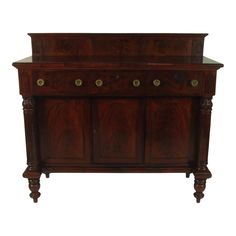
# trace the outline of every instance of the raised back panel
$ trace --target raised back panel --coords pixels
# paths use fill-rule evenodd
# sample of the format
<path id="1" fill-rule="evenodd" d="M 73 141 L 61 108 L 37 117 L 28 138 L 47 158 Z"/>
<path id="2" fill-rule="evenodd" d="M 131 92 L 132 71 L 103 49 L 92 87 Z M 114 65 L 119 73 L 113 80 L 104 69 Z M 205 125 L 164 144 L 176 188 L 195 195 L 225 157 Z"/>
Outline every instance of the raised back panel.
<path id="1" fill-rule="evenodd" d="M 43 33 L 41 34 L 29 34 L 32 39 L 32 52 L 33 56 L 106 56 L 203 56 L 204 37 L 208 34 L 78 34 L 64 34 Z"/>

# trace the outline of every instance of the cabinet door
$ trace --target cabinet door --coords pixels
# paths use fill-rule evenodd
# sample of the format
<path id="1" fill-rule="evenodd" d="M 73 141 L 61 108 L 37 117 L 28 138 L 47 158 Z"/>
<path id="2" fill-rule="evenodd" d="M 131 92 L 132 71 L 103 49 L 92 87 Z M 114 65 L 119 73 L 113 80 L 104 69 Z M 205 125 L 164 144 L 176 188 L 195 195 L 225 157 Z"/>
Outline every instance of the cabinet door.
<path id="1" fill-rule="evenodd" d="M 145 161 L 146 163 L 165 164 L 174 164 L 178 165 L 189 164 L 194 160 L 194 156 L 196 145 L 196 128 L 198 105 L 199 103 L 197 98 L 163 98 L 148 99 L 147 104 L 146 131 L 146 140 Z"/>
<path id="2" fill-rule="evenodd" d="M 62 163 L 66 164 L 81 163 L 88 163 L 90 159 L 90 145 L 91 141 L 90 116 L 90 108 L 89 101 L 81 99 L 67 98 L 40 98 L 37 102 L 37 111 L 40 139 L 40 151 L 43 162 L 54 165 Z"/>
<path id="3" fill-rule="evenodd" d="M 93 101 L 93 105 L 94 149 L 94 163 L 139 163 L 142 161 L 144 144 L 143 146 L 144 138 L 143 140 L 144 122 L 144 108 L 143 101 L 136 99 L 98 99 Z"/>

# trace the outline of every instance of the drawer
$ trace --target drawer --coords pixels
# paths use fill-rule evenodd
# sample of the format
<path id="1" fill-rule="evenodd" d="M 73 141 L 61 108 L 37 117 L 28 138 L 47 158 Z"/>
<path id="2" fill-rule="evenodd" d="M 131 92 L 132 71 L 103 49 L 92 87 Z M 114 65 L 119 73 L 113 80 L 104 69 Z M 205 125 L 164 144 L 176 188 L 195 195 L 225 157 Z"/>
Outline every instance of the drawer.
<path id="1" fill-rule="evenodd" d="M 67 70 L 69 71 L 40 71 L 33 73 L 32 90 L 33 95 L 46 96 L 91 96 L 150 96 L 181 95 L 198 96 L 202 95 L 204 87 L 204 77 L 201 71 L 192 72 L 184 71 L 75 71 Z"/>

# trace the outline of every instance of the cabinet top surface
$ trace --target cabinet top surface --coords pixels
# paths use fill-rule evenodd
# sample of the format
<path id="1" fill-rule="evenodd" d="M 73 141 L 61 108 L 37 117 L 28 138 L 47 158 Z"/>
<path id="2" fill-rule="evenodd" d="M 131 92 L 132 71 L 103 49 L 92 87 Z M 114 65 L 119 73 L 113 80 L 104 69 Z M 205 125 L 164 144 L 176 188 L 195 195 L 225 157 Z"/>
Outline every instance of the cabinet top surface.
<path id="1" fill-rule="evenodd" d="M 28 33 L 29 36 L 34 37 L 82 37 L 80 36 L 89 37 L 96 37 L 100 36 L 111 37 L 109 36 L 121 37 L 125 36 L 130 37 L 173 37 L 204 37 L 208 35 L 207 33 Z"/>
<path id="2" fill-rule="evenodd" d="M 44 57 L 35 57 L 29 56 L 12 64 L 16 67 L 29 66 L 33 68 L 67 68 L 98 69 L 117 69 L 173 69 L 188 69 L 186 68 L 193 69 L 218 69 L 224 65 L 206 57 L 199 57 L 177 56 L 148 57 L 148 56 L 123 57 L 103 56 L 104 57 L 96 56 L 68 57 L 59 56 L 53 57 L 48 56 Z"/>

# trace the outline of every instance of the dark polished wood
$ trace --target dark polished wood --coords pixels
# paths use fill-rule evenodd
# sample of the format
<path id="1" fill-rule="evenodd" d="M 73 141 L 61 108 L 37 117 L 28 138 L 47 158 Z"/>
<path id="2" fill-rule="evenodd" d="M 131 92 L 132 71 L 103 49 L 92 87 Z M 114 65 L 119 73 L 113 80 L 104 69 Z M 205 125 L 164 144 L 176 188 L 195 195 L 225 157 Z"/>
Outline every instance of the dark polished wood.
<path id="1" fill-rule="evenodd" d="M 191 55 L 201 56 L 203 52 L 204 37 L 208 34 L 45 34 L 31 33 L 30 35 L 32 39 L 32 47 L 33 55 L 38 56 L 105 56 L 120 56 L 124 55 L 133 56 L 140 55 L 157 56 L 193 56 Z"/>
<path id="2" fill-rule="evenodd" d="M 40 198 L 41 193 L 39 192 L 40 184 L 41 169 L 36 170 L 32 170 L 31 166 L 29 164 L 28 166 L 24 172 L 23 175 L 24 178 L 28 178 L 29 183 L 29 187 L 30 191 L 31 191 L 30 196 L 33 200 L 36 204 L 37 203 L 39 196 Z"/>
<path id="3" fill-rule="evenodd" d="M 47 163 L 62 163 L 61 164 L 69 162 L 74 163 L 89 163 L 91 155 L 91 124 L 90 105 L 88 99 L 63 98 L 54 98 L 41 97 L 37 99 L 38 111 L 38 120 L 40 128 L 39 131 L 40 147 L 40 151 L 42 159 L 42 162 Z"/>
<path id="4" fill-rule="evenodd" d="M 136 98 L 134 99 L 110 99 L 97 99 L 93 103 L 93 137 L 94 135 L 93 160 L 96 163 L 104 163 L 108 164 L 113 163 L 142 163 L 143 154 L 144 126 L 144 101 Z"/>
<path id="5" fill-rule="evenodd" d="M 65 34 L 36 33 L 30 34 L 32 41 L 32 56 L 12 64 L 19 70 L 19 79 L 20 93 L 23 97 L 23 105 L 25 126 L 27 157 L 27 167 L 23 176 L 29 180 L 30 196 L 36 203 L 40 195 L 40 177 L 43 172 L 48 179 L 50 173 L 63 172 L 105 172 L 122 173 L 126 172 L 139 173 L 185 173 L 187 178 L 192 172 L 195 177 L 194 187 L 195 191 L 194 195 L 198 203 L 203 197 L 207 179 L 211 177 L 211 173 L 207 167 L 212 99 L 215 93 L 216 79 L 216 71 L 224 65 L 203 56 L 204 38 L 207 34 Z"/>
<path id="6" fill-rule="evenodd" d="M 147 109 L 146 128 L 147 132 L 146 137 L 146 145 L 145 162 L 147 163 L 173 165 L 173 164 L 178 165 L 184 164 L 193 165 L 194 160 L 194 156 L 196 152 L 196 139 L 196 135 L 197 121 L 197 114 L 199 99 L 196 99 L 188 97 L 172 98 L 174 97 L 153 98 L 147 100 Z"/>

